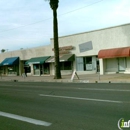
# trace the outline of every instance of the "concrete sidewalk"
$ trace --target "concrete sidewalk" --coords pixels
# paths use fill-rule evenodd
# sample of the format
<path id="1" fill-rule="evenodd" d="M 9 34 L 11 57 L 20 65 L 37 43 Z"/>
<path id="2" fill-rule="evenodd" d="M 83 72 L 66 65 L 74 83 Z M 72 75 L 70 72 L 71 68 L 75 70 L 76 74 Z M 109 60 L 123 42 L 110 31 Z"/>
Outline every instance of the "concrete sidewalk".
<path id="1" fill-rule="evenodd" d="M 108 74 L 104 75 L 94 74 L 88 74 L 86 75 L 78 75 L 79 77 L 79 79 L 78 79 L 75 74 L 75 76 L 73 80 L 71 80 L 71 76 L 73 75 L 62 76 L 62 79 L 54 79 L 54 76 L 30 76 L 26 77 L 18 76 L 4 76 L 0 77 L 0 81 L 6 81 L 21 82 L 67 82 L 82 83 L 130 83 L 130 74 Z"/>

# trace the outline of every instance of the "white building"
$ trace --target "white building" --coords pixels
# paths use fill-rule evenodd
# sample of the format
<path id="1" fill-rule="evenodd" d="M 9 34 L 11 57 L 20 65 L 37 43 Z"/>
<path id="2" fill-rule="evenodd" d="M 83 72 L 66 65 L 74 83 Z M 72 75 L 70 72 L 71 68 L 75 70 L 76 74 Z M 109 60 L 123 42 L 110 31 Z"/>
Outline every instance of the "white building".
<path id="1" fill-rule="evenodd" d="M 86 32 L 67 36 L 59 37 L 60 57 L 61 69 L 61 73 L 64 74 L 70 74 L 75 70 L 76 70 L 78 74 L 89 74 L 96 73 L 100 71 L 101 76 L 102 75 L 106 73 L 130 73 L 130 30 L 130 24 L 124 24 L 126 25 L 122 25 L 103 29 Z M 46 75 L 44 74 L 54 75 L 54 60 L 53 43 L 53 39 L 51 39 L 51 44 L 47 46 L 38 47 L 36 48 L 32 48 L 28 49 L 2 53 L 0 54 L 1 70 L 2 74 L 9 75 L 20 75 L 24 72 L 24 68 L 27 68 L 28 74 L 29 75 Z M 18 60 L 19 57 L 19 63 L 15 61 L 11 64 L 12 60 Z"/>

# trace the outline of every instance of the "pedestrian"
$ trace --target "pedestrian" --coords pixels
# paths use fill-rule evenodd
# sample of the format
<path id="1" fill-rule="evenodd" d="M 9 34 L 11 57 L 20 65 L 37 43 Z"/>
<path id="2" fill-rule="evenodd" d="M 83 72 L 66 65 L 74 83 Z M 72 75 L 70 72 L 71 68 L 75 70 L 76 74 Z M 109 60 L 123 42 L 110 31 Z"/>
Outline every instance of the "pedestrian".
<path id="1" fill-rule="evenodd" d="M 26 77 L 27 77 L 27 70 L 25 66 L 24 68 L 24 72 Z"/>

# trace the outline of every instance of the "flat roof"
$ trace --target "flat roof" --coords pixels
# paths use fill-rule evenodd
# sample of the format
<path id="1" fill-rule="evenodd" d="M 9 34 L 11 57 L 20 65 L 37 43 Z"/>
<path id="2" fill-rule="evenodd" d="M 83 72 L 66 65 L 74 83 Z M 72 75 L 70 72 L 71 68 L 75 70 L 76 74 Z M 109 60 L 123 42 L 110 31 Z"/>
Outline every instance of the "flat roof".
<path id="1" fill-rule="evenodd" d="M 59 36 L 59 38 L 67 37 L 71 36 L 84 34 L 87 33 L 99 31 L 113 28 L 117 28 L 118 27 L 130 25 L 130 23 L 125 23 L 127 24 L 123 24 L 109 27 L 99 29 L 93 30 L 88 31 L 79 33 L 72 34 L 63 36 Z M 55 38 L 50 38 L 52 40 Z"/>

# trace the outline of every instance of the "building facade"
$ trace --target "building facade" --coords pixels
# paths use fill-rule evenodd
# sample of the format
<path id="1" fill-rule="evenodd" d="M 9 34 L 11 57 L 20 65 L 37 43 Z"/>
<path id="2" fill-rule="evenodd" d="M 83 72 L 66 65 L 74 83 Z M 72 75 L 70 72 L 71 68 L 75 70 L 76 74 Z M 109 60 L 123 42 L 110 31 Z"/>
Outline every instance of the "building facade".
<path id="1" fill-rule="evenodd" d="M 60 37 L 59 38 L 59 46 L 61 70 L 62 75 L 67 74 L 72 74 L 73 71 L 76 70 L 78 74 L 94 74 L 98 72 L 102 75 L 108 73 L 122 73 L 127 74 L 125 73 L 130 73 L 130 31 L 130 24 L 124 24 L 126 25 L 122 25 L 103 29 L 86 32 L 77 34 Z M 9 52 L 5 52 L 0 54 L 0 68 L 1 74 L 6 75 L 21 75 L 26 72 L 29 75 L 34 75 L 38 76 L 47 75 L 54 75 L 54 54 L 53 39 L 51 39 L 49 45 L 40 47 L 20 50 Z M 14 59 L 16 60 L 17 58 L 17 61 L 13 61 Z"/>

